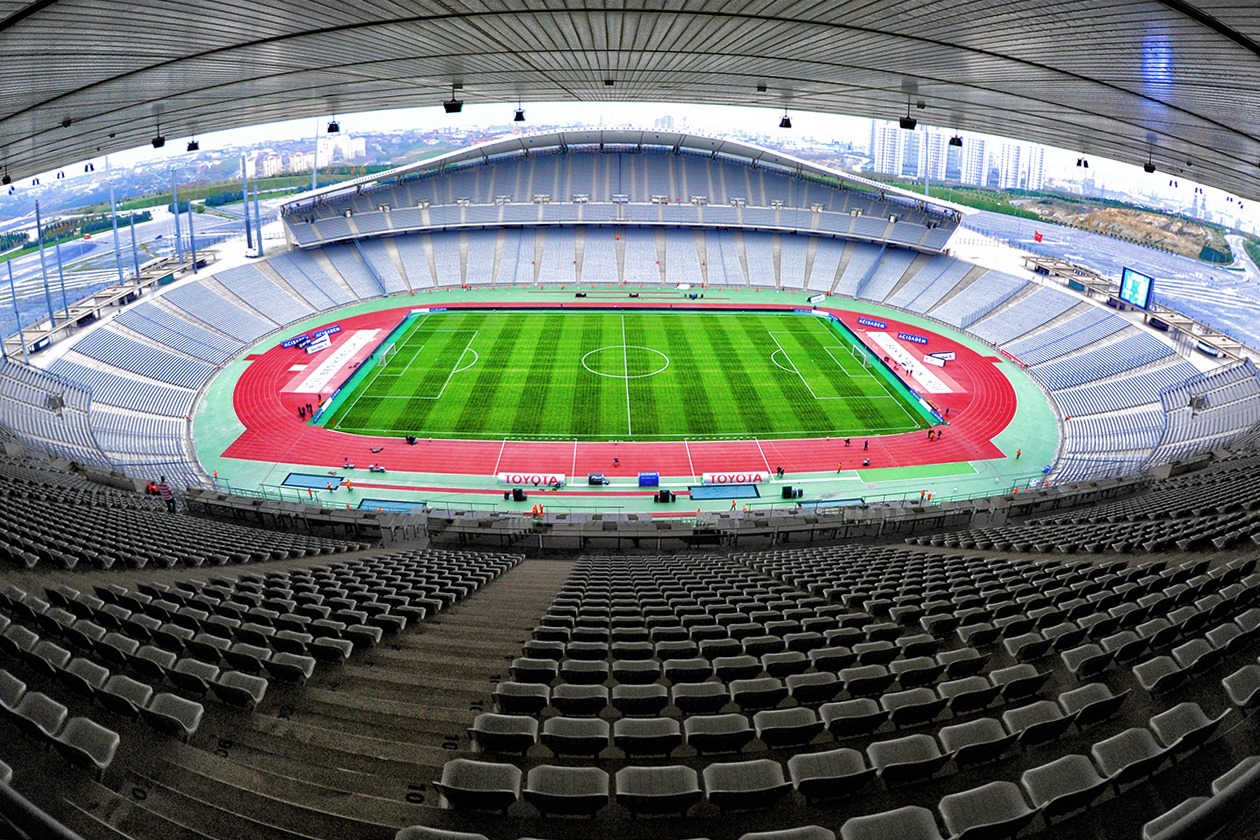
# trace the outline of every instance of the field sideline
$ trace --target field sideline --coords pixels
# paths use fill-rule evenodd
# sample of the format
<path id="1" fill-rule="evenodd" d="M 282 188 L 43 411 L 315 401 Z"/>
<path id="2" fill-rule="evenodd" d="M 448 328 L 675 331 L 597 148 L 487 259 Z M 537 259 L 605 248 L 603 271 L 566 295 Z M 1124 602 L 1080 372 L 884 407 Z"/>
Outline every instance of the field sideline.
<path id="1" fill-rule="evenodd" d="M 598 312 L 447 312 L 419 316 L 395 341 L 393 350 L 340 399 L 326 427 L 350 433 L 472 439 L 695 440 L 730 438 L 785 438 L 892 434 L 926 427 L 927 422 L 915 408 L 826 320 L 792 313 Z"/>

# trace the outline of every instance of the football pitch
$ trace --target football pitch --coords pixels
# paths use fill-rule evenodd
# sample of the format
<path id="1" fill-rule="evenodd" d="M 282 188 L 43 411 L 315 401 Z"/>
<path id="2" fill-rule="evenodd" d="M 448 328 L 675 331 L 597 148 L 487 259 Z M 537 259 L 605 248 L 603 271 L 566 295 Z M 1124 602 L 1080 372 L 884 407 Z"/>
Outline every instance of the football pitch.
<path id="1" fill-rule="evenodd" d="M 926 428 L 929 423 L 869 357 L 826 319 L 793 313 L 597 312 L 509 312 L 450 311 L 420 315 L 350 384 L 324 425 L 338 431 L 372 435 L 480 439 L 680 440 L 878 435 Z"/>

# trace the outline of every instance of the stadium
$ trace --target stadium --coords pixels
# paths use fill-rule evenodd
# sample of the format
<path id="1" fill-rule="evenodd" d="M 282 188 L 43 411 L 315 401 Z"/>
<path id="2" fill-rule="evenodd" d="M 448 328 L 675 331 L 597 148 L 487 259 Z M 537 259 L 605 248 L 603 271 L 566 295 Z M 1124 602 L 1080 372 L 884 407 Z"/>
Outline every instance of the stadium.
<path id="1" fill-rule="evenodd" d="M 283 246 L 179 268 L 80 319 L 7 338 L 0 373 L 4 529 L 0 529 L 0 821 L 7 837 L 572 839 L 589 835 L 764 840 L 969 837 L 1253 837 L 1260 745 L 1250 713 L 1260 699 L 1256 464 L 1260 379 L 1249 349 L 1150 304 L 1152 279 L 1138 265 L 1102 293 L 1069 278 L 1002 270 L 958 255 L 968 209 L 741 141 L 676 131 L 612 128 L 514 134 L 291 197 L 278 208 Z M 923 22 L 917 32 L 795 12 L 651 12 L 653 23 L 703 26 L 714 45 L 745 38 L 755 67 L 792 62 L 801 45 L 865 33 L 890 53 L 851 77 L 843 99 L 828 87 L 837 69 L 797 59 L 760 83 L 713 64 L 724 46 L 678 58 L 626 35 L 623 70 L 582 68 L 589 54 L 572 45 L 551 54 L 556 72 L 528 71 L 538 54 L 487 35 L 487 19 L 537 39 L 558 22 L 632 27 L 646 12 L 474 11 L 360 19 L 275 36 L 286 72 L 266 73 L 257 36 L 214 4 L 192 3 L 188 24 L 224 53 L 173 52 L 161 73 L 136 51 L 126 72 L 85 61 L 96 83 L 50 71 L 55 94 L 26 92 L 0 125 L 4 178 L 80 159 L 107 137 L 117 150 L 162 134 L 419 101 L 387 54 L 389 34 L 462 46 L 424 59 L 427 88 L 498 102 L 548 98 L 745 102 L 747 89 L 797 89 L 777 106 L 867 114 L 944 108 L 951 124 L 1062 144 L 1065 125 L 1081 149 L 1181 170 L 1254 198 L 1254 131 L 1169 71 L 1174 55 L 1254 64 L 1256 43 L 1222 12 L 1144 3 L 1110 21 L 1109 36 L 1146 49 L 1140 86 L 1101 81 L 1108 64 L 1032 66 L 1018 48 L 1057 43 L 1025 20 L 1020 43 L 981 47 L 1003 24 Z M 82 48 L 56 4 L 11 11 L 0 32 L 24 56 L 14 76 L 32 82 L 50 60 L 34 44 Z M 109 3 L 132 45 L 173 41 L 139 7 Z M 347 53 L 301 84 L 288 72 L 321 50 Z M 1013 73 L 948 79 L 966 57 Z M 972 14 L 1038 15 L 1030 4 L 992 2 Z M 1155 47 L 1140 32 L 1149 18 L 1174 30 Z M 118 97 L 108 116 L 90 104 L 102 90 Z M 1059 80 L 1058 103 L 1044 97 L 1042 72 Z"/>

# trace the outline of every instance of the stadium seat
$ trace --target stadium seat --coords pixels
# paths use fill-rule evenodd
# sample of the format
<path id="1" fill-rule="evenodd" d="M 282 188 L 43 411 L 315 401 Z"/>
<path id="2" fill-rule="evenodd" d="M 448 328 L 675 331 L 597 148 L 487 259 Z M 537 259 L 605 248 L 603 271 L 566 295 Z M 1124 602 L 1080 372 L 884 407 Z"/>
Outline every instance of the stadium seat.
<path id="1" fill-rule="evenodd" d="M 580 718 L 552 717 L 544 720 L 539 740 L 557 755 L 583 755 L 595 757 L 610 744 L 611 729 L 607 721 L 597 718 Z"/>
<path id="2" fill-rule="evenodd" d="M 1099 775 L 1092 762 L 1086 756 L 1071 754 L 1028 770 L 1022 774 L 1021 783 L 1035 806 L 1041 809 L 1048 824 L 1055 818 L 1089 806 L 1106 791 L 1109 781 Z"/>
<path id="3" fill-rule="evenodd" d="M 140 716 L 141 712 L 149 703 L 154 693 L 151 686 L 120 674 L 110 675 L 96 693 L 96 697 L 102 705 L 118 714 L 134 719 Z"/>
<path id="4" fill-rule="evenodd" d="M 889 717 L 890 713 L 871 698 L 858 698 L 851 700 L 823 704 L 819 710 L 820 717 L 830 732 L 838 739 L 868 735 L 878 730 Z"/>
<path id="5" fill-rule="evenodd" d="M 120 736 L 115 732 L 84 717 L 75 717 L 67 721 L 62 731 L 55 736 L 54 745 L 70 764 L 89 770 L 98 780 L 110 765 L 121 741 Z"/>
<path id="6" fill-rule="evenodd" d="M 661 755 L 668 756 L 672 751 L 683 743 L 683 735 L 679 722 L 671 718 L 624 718 L 613 722 L 612 737 L 614 745 L 624 751 L 628 756 L 647 755 Z"/>
<path id="7" fill-rule="evenodd" d="M 521 797 L 522 772 L 513 765 L 489 763 L 464 759 L 453 759 L 444 764 L 441 779 L 433 784 L 452 808 L 461 809 L 465 808 L 506 812 L 507 808 Z"/>
<path id="8" fill-rule="evenodd" d="M 923 734 L 917 734 L 870 744 L 867 748 L 867 754 L 878 775 L 888 787 L 924 780 L 931 777 L 949 762 L 950 755 L 942 753 L 935 739 Z"/>
<path id="9" fill-rule="evenodd" d="M 919 806 L 906 806 L 892 810 L 848 819 L 841 827 L 841 840 L 883 840 L 894 837 L 904 840 L 943 840 L 932 812 Z"/>
<path id="10" fill-rule="evenodd" d="M 1133 727 L 1096 743 L 1091 747 L 1091 753 L 1100 769 L 1106 774 L 1118 792 L 1122 785 L 1145 778 L 1155 772 L 1171 755 L 1172 751 L 1157 744 L 1149 729 Z"/>
<path id="11" fill-rule="evenodd" d="M 204 705 L 167 693 L 160 693 L 155 695 L 147 705 L 141 709 L 141 714 L 152 727 L 160 732 L 176 737 L 185 742 L 197 731 L 204 713 Z"/>
<path id="12" fill-rule="evenodd" d="M 629 766 L 617 771 L 615 778 L 615 791 L 616 801 L 628 809 L 632 815 L 645 814 L 677 814 L 682 816 L 703 797 L 696 771 L 690 767 L 677 765 L 656 767 Z"/>
<path id="13" fill-rule="evenodd" d="M 507 715 L 491 713 L 480 713 L 474 719 L 473 724 L 468 730 L 469 738 L 484 752 L 524 753 L 538 741 L 539 729 L 538 721 L 534 718 L 522 715 Z"/>
<path id="14" fill-rule="evenodd" d="M 1016 735 L 1022 746 L 1026 747 L 1054 740 L 1064 733 L 1073 721 L 1073 717 L 1064 714 L 1058 705 L 1050 701 L 1043 700 L 1008 710 L 1002 716 L 1003 724 L 1012 735 Z"/>
<path id="15" fill-rule="evenodd" d="M 1227 708 L 1219 715 L 1214 718 L 1207 716 L 1199 705 L 1193 702 L 1183 702 L 1150 718 L 1150 727 L 1161 743 L 1179 756 L 1197 749 L 1211 737 L 1224 719 L 1230 715 L 1231 710 Z"/>
<path id="16" fill-rule="evenodd" d="M 756 733 L 745 716 L 731 713 L 688 717 L 683 723 L 686 743 L 702 754 L 709 753 L 738 752 L 754 738 Z"/>
<path id="17" fill-rule="evenodd" d="M 824 729 L 824 724 L 812 709 L 800 707 L 768 710 L 756 712 L 752 718 L 757 738 L 772 749 L 793 746 L 802 746 L 811 742 Z"/>
<path id="18" fill-rule="evenodd" d="M 592 767 L 564 767 L 548 765 L 541 765 L 530 769 L 522 793 L 525 800 L 535 807 L 544 817 L 553 814 L 575 814 L 592 816 L 609 803 L 609 777 L 605 771 Z"/>
<path id="19" fill-rule="evenodd" d="M 946 827 L 955 840 L 977 840 L 988 837 L 1014 837 L 1037 817 L 1038 811 L 1030 807 L 1019 786 L 1007 781 L 994 781 L 984 785 L 944 796 L 937 805 Z"/>
<path id="20" fill-rule="evenodd" d="M 1128 697 L 1129 689 L 1114 696 L 1108 687 L 1101 683 L 1088 683 L 1078 688 L 1061 693 L 1058 700 L 1065 714 L 1073 717 L 1076 727 L 1082 729 L 1109 719 L 1118 711 Z"/>
<path id="21" fill-rule="evenodd" d="M 793 785 L 810 805 L 816 801 L 858 795 L 875 779 L 876 769 L 867 766 L 862 753 L 846 747 L 827 751 L 810 753 L 798 753 L 790 757 L 787 764 Z"/>
<path id="22" fill-rule="evenodd" d="M 785 780 L 782 766 L 778 762 L 767 759 L 755 759 L 747 761 L 708 764 L 703 771 L 705 794 L 708 800 L 724 812 L 732 810 L 752 810 L 770 807 L 792 789 L 792 785 Z"/>
<path id="23" fill-rule="evenodd" d="M 1018 733 L 1008 733 L 997 719 L 988 717 L 942 727 L 939 732 L 939 738 L 946 751 L 950 752 L 957 766 L 962 767 L 994 761 L 1004 754 L 1015 744 L 1018 737 Z"/>

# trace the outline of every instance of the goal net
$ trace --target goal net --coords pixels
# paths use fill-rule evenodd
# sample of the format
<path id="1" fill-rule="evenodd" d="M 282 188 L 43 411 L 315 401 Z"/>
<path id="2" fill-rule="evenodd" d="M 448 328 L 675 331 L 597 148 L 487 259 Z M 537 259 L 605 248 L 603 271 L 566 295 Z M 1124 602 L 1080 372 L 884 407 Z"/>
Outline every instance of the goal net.
<path id="1" fill-rule="evenodd" d="M 865 349 L 856 345 L 850 345 L 849 348 L 853 358 L 862 368 L 869 368 L 870 364 L 869 356 Z"/>
<path id="2" fill-rule="evenodd" d="M 387 367 L 393 361 L 397 354 L 397 345 L 392 344 L 384 349 L 381 356 L 380 367 Z"/>

